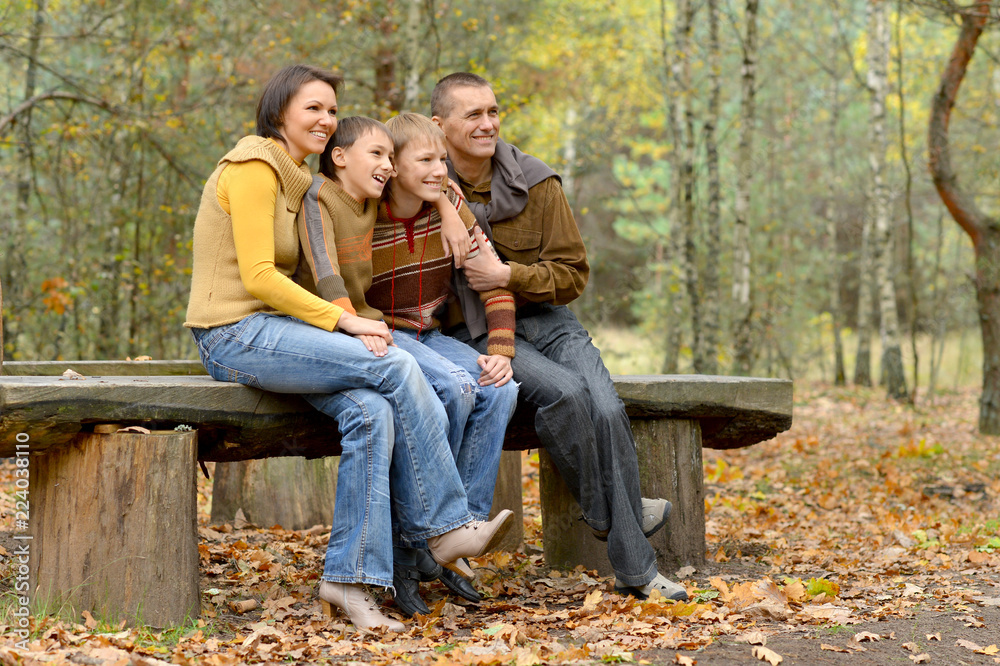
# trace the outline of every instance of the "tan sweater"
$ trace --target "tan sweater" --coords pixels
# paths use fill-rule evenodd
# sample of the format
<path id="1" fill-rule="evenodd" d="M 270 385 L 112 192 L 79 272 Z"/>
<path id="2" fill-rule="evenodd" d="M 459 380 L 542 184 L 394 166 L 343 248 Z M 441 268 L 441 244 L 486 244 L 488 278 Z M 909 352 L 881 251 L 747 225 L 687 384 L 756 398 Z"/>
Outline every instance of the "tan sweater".
<path id="1" fill-rule="evenodd" d="M 185 327 L 208 328 L 236 322 L 256 312 L 290 315 L 327 330 L 333 330 L 344 309 L 309 293 L 290 279 L 299 262 L 299 242 L 295 221 L 304 195 L 312 181 L 307 165 L 297 163 L 273 140 L 253 136 L 245 137 L 221 160 L 206 184 L 195 223 L 192 286 Z"/>

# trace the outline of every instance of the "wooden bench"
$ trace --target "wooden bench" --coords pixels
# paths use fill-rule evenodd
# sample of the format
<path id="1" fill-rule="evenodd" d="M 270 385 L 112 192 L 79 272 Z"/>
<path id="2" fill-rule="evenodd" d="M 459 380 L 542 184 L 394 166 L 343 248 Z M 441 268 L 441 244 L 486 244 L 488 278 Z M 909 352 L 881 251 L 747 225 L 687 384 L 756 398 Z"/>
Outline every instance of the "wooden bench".
<path id="1" fill-rule="evenodd" d="M 5 363 L 0 381 L 0 457 L 31 453 L 30 486 L 31 584 L 36 608 L 46 610 L 62 602 L 160 627 L 199 613 L 195 486 L 197 461 L 232 461 L 284 456 L 320 457 L 340 454 L 336 424 L 296 396 L 273 394 L 240 385 L 213 381 L 196 361 L 82 362 Z M 640 463 L 640 482 L 645 496 L 667 498 L 675 505 L 668 528 L 651 537 L 662 571 L 672 572 L 678 565 L 703 563 L 705 550 L 702 447 L 725 449 L 753 445 L 789 428 L 792 420 L 792 383 L 786 380 L 680 375 L 676 376 L 618 376 L 613 379 L 632 422 Z M 569 493 L 542 450 L 540 475 L 545 557 L 549 564 L 567 566 L 582 564 L 608 574 L 606 546 L 592 537 Z M 519 404 L 504 443 L 508 452 L 539 448 L 530 405 Z M 141 425 L 153 431 L 151 435 L 105 432 L 105 424 Z M 59 376 L 68 367 L 87 377 L 78 380 Z M 519 473 L 513 493 L 520 498 Z M 192 427 L 190 432 L 174 430 L 177 425 Z"/>

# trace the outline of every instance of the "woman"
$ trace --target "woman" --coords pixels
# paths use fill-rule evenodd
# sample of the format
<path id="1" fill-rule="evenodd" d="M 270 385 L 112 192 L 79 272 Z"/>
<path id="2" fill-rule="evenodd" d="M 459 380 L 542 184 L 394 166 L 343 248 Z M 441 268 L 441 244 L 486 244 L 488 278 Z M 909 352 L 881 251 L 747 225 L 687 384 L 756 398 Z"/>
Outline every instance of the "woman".
<path id="1" fill-rule="evenodd" d="M 378 357 L 365 346 L 376 337 L 389 344 L 393 336 L 384 323 L 363 318 L 307 292 L 289 279 L 300 261 L 295 216 L 312 181 L 305 157 L 323 151 L 336 126 L 338 76 L 316 68 L 298 65 L 282 68 L 267 84 L 257 106 L 257 136 L 244 137 L 220 162 L 206 184 L 195 223 L 192 289 L 185 326 L 191 328 L 207 371 L 218 381 L 233 381 L 271 391 L 302 394 L 314 407 L 337 421 L 343 450 L 339 468 L 336 506 L 319 593 L 322 602 L 340 607 L 358 628 L 403 631 L 403 625 L 382 615 L 363 585 L 392 586 L 392 558 L 389 474 L 404 480 L 394 484 L 396 511 L 404 538 L 416 541 L 427 539 L 434 557 L 447 563 L 488 550 L 509 526 L 509 515 L 484 524 L 470 515 L 461 481 L 453 465 L 446 436 L 447 418 L 413 358 L 394 347 Z M 379 166 L 386 177 L 393 172 L 387 155 Z"/>

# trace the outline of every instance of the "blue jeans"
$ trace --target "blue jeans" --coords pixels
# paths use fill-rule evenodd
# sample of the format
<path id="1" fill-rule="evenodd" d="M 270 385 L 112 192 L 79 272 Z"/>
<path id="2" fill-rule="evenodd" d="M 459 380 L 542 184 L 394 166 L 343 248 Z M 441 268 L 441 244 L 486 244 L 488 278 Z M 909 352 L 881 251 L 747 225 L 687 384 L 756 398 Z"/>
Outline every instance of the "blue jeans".
<path id="1" fill-rule="evenodd" d="M 637 586 L 650 582 L 657 573 L 655 551 L 642 532 L 638 461 L 628 417 L 598 350 L 576 317 L 567 307 L 542 304 L 518 313 L 515 335 L 515 357 L 512 361 L 514 379 L 519 382 L 521 397 L 538 407 L 535 424 L 537 434 L 583 512 L 585 521 L 594 529 L 608 529 L 608 556 L 620 585 Z M 486 347 L 486 336 L 470 342 L 466 327 L 461 327 L 453 334 L 480 350 Z"/>
<path id="2" fill-rule="evenodd" d="M 455 463 L 466 492 L 470 513 L 481 521 L 489 517 L 506 428 L 516 405 L 518 390 L 513 380 L 500 387 L 493 385 L 481 387 L 477 384 L 481 369 L 477 363 L 479 352 L 465 344 L 443 334 L 437 329 L 420 333 L 407 329 L 397 329 L 393 334 L 397 346 L 413 356 L 444 406 L 449 422 L 448 437 Z"/>
<path id="3" fill-rule="evenodd" d="M 447 416 L 411 355 L 392 347 L 384 358 L 375 357 L 358 339 L 338 332 L 331 333 L 290 317 L 256 313 L 235 323 L 208 329 L 192 329 L 203 364 L 213 378 L 282 393 L 300 394 L 321 412 L 335 419 L 342 436 L 336 503 L 322 580 L 347 583 L 366 583 L 390 588 L 392 582 L 391 513 L 397 513 L 402 539 L 417 542 L 449 531 L 471 521 L 463 486 L 455 467 L 447 440 Z"/>

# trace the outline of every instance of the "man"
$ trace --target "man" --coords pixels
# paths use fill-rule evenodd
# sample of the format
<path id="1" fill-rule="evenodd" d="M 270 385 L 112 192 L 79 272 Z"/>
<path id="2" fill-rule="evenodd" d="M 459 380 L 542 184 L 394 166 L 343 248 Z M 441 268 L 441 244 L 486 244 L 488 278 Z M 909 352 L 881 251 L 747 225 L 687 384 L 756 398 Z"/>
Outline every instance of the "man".
<path id="1" fill-rule="evenodd" d="M 582 509 L 584 518 L 598 538 L 606 538 L 617 591 L 645 599 L 655 588 L 668 599 L 687 600 L 685 589 L 657 572 L 655 551 L 646 538 L 665 524 L 671 507 L 668 501 L 641 499 L 636 449 L 624 406 L 590 337 L 566 305 L 582 293 L 590 273 L 585 247 L 557 174 L 537 159 L 499 140 L 500 120 L 496 98 L 488 82 L 475 74 L 455 73 L 439 81 L 432 94 L 432 119 L 444 130 L 449 158 L 449 174 L 460 186 L 502 261 L 485 253 L 465 262 L 465 276 L 473 290 L 504 288 L 513 292 L 518 303 L 513 370 L 522 397 L 537 406 L 536 432 Z M 482 322 L 466 320 L 466 325 L 458 326 L 452 334 L 483 351 L 487 342 Z"/>

